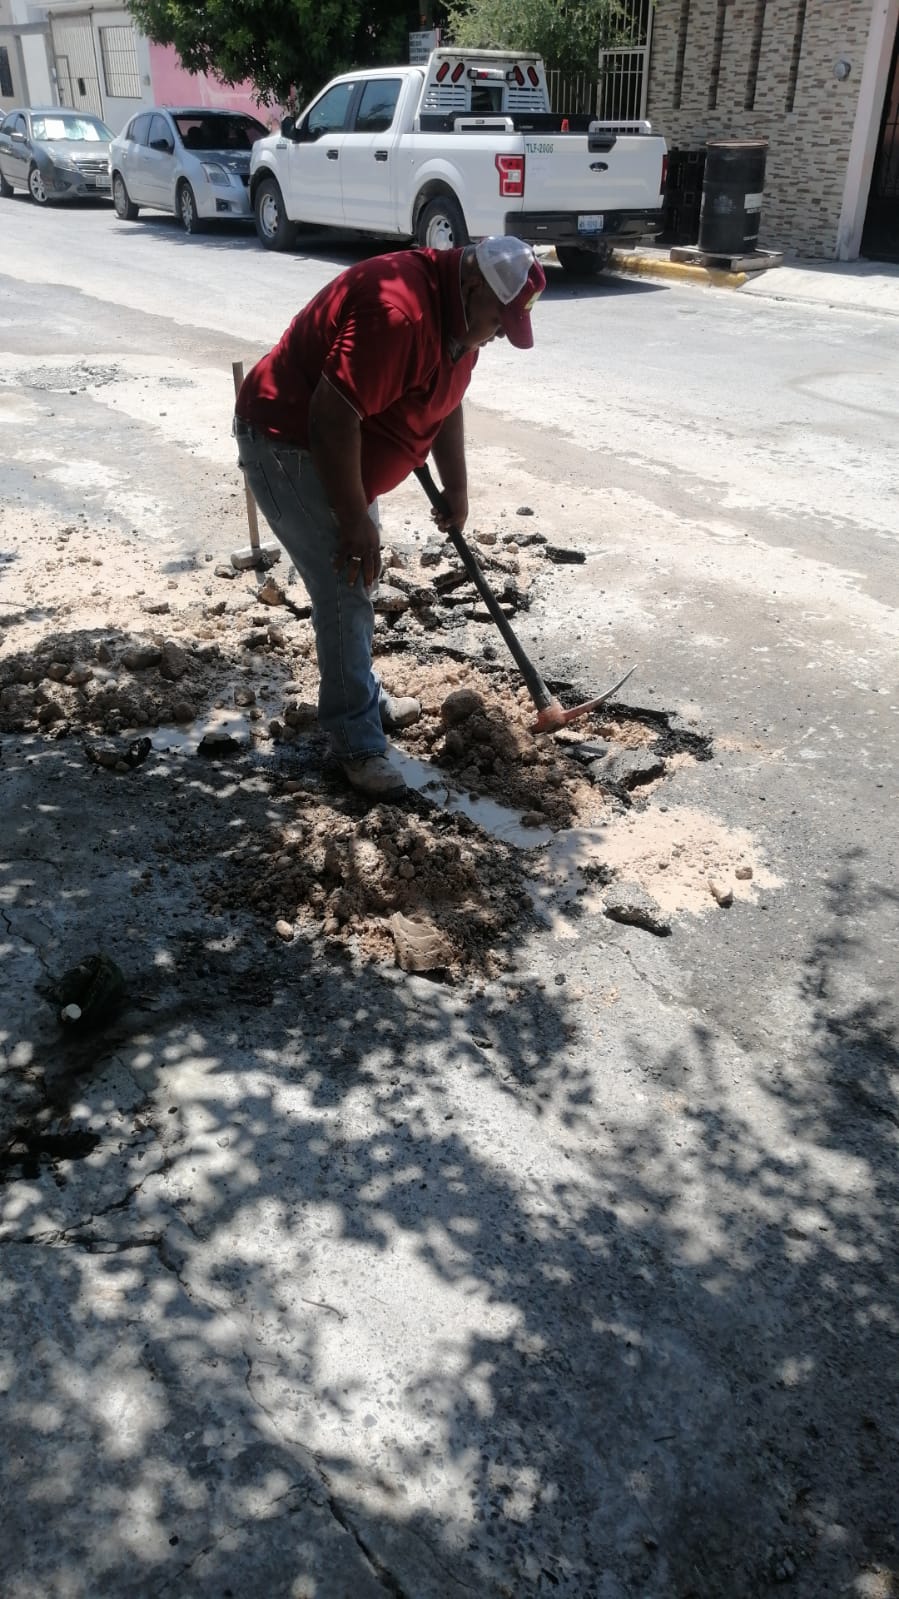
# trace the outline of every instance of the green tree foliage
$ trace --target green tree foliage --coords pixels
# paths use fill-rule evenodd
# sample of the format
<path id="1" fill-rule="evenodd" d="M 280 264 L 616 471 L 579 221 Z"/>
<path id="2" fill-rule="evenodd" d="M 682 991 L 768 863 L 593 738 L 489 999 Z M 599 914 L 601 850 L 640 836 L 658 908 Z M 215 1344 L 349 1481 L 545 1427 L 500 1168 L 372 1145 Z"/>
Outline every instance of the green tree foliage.
<path id="1" fill-rule="evenodd" d="M 154 42 L 173 46 L 185 70 L 211 74 L 228 84 L 251 80 L 262 103 L 303 104 L 332 76 L 351 67 L 405 60 L 408 24 L 401 0 L 127 0 L 128 8 L 142 31 Z"/>
<path id="2" fill-rule="evenodd" d="M 598 51 L 629 41 L 625 16 L 619 0 L 459 0 L 449 6 L 447 32 L 454 43 L 467 47 L 533 50 L 542 55 L 548 64 L 566 75 L 582 73 L 596 77 Z"/>

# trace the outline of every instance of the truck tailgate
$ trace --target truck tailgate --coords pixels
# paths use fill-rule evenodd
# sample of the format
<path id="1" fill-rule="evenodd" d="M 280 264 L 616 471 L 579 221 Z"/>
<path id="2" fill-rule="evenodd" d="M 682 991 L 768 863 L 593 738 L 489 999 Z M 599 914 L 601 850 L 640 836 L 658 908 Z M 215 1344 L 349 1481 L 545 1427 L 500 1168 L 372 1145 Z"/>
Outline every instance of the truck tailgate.
<path id="1" fill-rule="evenodd" d="M 611 149 L 589 151 L 587 134 L 525 134 L 525 183 L 521 209 L 528 211 L 572 212 L 651 209 L 661 204 L 662 160 L 666 146 L 662 137 L 643 134 L 617 134 Z"/>

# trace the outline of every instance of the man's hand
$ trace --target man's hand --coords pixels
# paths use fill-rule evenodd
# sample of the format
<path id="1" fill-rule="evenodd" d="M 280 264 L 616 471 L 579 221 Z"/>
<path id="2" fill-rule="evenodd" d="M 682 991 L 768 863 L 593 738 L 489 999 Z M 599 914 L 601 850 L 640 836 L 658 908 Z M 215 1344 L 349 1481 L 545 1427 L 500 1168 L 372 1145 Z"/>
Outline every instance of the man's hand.
<path id="1" fill-rule="evenodd" d="M 448 514 L 443 514 L 436 509 L 432 509 L 431 515 L 440 531 L 447 532 L 450 527 L 454 527 L 460 531 L 464 528 L 469 512 L 467 493 L 465 489 L 459 489 L 452 491 L 445 488 L 442 491 Z"/>
<path id="2" fill-rule="evenodd" d="M 361 574 L 364 587 L 371 590 L 378 578 L 381 568 L 380 535 L 379 530 L 369 516 L 366 515 L 340 527 L 338 538 L 338 551 L 333 563 L 337 572 L 345 571 L 348 583 L 353 586 Z"/>

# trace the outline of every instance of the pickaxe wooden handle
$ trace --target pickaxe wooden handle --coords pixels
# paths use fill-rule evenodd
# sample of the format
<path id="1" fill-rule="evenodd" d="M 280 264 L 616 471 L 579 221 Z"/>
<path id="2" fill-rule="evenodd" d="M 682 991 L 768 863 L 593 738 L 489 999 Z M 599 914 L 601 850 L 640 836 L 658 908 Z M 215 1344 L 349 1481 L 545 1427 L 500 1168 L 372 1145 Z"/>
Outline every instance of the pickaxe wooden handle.
<path id="1" fill-rule="evenodd" d="M 597 698 L 566 711 L 550 691 L 516 635 L 481 569 L 476 557 L 458 527 L 450 525 L 446 531 L 457 552 L 468 575 L 485 604 L 519 670 L 538 713 L 533 731 L 555 731 L 602 705 L 627 681 L 633 671 L 633 667 L 610 689 Z M 414 470 L 433 507 L 445 519 L 449 514 L 448 503 L 433 479 L 429 466 L 425 465 Z"/>

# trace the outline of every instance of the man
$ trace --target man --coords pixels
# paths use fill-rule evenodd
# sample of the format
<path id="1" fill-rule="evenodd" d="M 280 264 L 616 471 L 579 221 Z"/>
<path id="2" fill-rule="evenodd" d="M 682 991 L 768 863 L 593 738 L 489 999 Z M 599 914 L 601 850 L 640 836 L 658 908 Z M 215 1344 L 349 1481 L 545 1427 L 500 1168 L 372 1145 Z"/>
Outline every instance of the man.
<path id="1" fill-rule="evenodd" d="M 352 786 L 380 799 L 403 790 L 403 782 L 386 757 L 386 732 L 411 724 L 421 712 L 417 700 L 386 696 L 372 668 L 373 611 L 371 593 L 381 569 L 377 500 L 433 454 L 449 509 L 437 526 L 464 525 L 469 511 L 461 402 L 482 346 L 503 335 L 521 349 L 534 344 L 529 311 L 546 284 L 532 247 L 513 237 L 492 237 L 460 250 L 406 250 L 359 263 L 338 276 L 297 315 L 276 347 L 249 372 L 238 394 L 234 427 L 241 465 L 258 505 L 303 578 L 311 597 L 320 677 L 319 719 Z"/>

